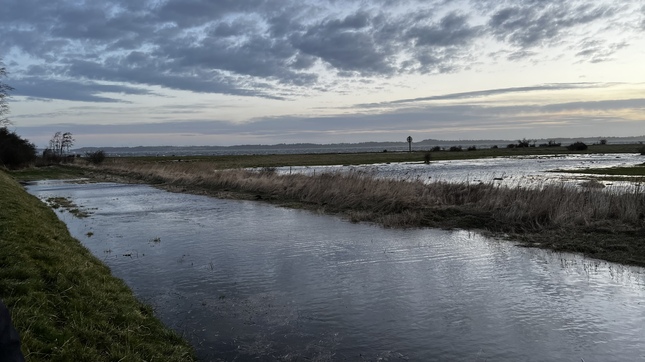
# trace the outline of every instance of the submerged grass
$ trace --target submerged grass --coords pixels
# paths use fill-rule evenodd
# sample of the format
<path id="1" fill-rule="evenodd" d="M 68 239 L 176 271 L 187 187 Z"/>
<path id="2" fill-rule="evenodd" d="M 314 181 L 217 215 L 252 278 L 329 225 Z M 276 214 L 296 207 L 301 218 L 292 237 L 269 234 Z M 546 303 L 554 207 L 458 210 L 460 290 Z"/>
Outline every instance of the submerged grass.
<path id="1" fill-rule="evenodd" d="M 361 173 L 325 173 L 313 176 L 299 174 L 285 175 L 270 171 L 228 170 L 219 172 L 208 162 L 185 163 L 138 163 L 134 168 L 132 163 L 104 165 L 103 170 L 123 177 L 156 184 L 176 191 L 204 193 L 221 197 L 260 199 L 293 207 L 300 207 L 343 215 L 356 222 L 366 221 L 379 223 L 386 227 L 428 227 L 478 229 L 522 241 L 527 245 L 547 247 L 559 250 L 582 252 L 598 258 L 632 264 L 645 265 L 645 247 L 642 236 L 645 231 L 645 195 L 637 191 L 622 193 L 592 188 L 580 189 L 564 185 L 544 185 L 538 188 L 502 187 L 492 184 L 479 184 L 435 182 L 428 184 L 421 182 L 375 178 Z"/>
<path id="2" fill-rule="evenodd" d="M 67 211 L 73 215 L 79 218 L 85 218 L 90 216 L 91 214 L 88 210 L 83 210 L 70 199 L 65 197 L 50 197 L 45 200 L 53 209 L 61 209 Z"/>
<path id="3" fill-rule="evenodd" d="M 584 174 L 595 175 L 602 175 L 601 178 L 611 180 L 620 180 L 643 181 L 645 178 L 645 163 L 639 165 L 622 167 L 598 168 L 588 168 L 580 170 L 556 170 L 555 172 Z"/>
<path id="4" fill-rule="evenodd" d="M 155 317 L 152 309 L 136 300 L 129 288 L 119 279 L 112 276 L 110 270 L 69 234 L 64 223 L 59 220 L 51 209 L 36 198 L 26 193 L 18 183 L 5 173 L 0 171 L 0 275 L 0 297 L 10 309 L 15 326 L 21 335 L 23 351 L 28 361 L 188 361 L 194 359 L 191 347 L 175 333 L 165 327 Z"/>

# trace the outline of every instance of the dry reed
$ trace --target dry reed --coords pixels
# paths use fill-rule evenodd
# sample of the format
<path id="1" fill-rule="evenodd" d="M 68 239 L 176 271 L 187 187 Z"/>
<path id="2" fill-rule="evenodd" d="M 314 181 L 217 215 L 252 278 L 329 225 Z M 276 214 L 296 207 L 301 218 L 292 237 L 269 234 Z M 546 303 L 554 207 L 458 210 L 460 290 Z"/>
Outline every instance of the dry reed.
<path id="1" fill-rule="evenodd" d="M 526 188 L 519 186 L 512 188 L 502 187 L 491 184 L 478 184 L 435 182 L 427 184 L 417 180 L 410 181 L 375 178 L 358 172 L 342 173 L 323 173 L 316 176 L 297 174 L 285 175 L 269 170 L 252 171 L 248 170 L 214 170 L 208 163 L 192 162 L 188 163 L 167 163 L 115 164 L 102 166 L 104 170 L 144 181 L 209 193 L 234 192 L 253 196 L 258 199 L 287 203 L 297 203 L 310 208 L 318 208 L 327 212 L 345 214 L 354 221 L 374 221 L 389 227 L 413 227 L 424 226 L 474 228 L 508 232 L 537 232 L 547 230 L 582 228 L 589 230 L 642 230 L 645 226 L 645 196 L 637 191 L 625 193 L 591 189 L 581 189 L 565 185 L 543 185 L 537 188 Z"/>

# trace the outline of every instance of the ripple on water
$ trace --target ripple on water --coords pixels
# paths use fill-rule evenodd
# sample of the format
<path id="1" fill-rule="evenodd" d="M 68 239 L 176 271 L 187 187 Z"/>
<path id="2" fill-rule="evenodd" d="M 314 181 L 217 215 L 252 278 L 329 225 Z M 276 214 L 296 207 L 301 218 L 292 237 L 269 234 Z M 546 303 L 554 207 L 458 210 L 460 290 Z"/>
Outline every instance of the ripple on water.
<path id="1" fill-rule="evenodd" d="M 203 360 L 258 357 L 262 360 L 440 360 L 506 361 L 571 360 L 636 360 L 644 358 L 645 338 L 644 280 L 642 270 L 566 254 L 522 248 L 464 231 L 384 229 L 370 224 L 354 224 L 332 217 L 256 203 L 169 193 L 142 185 L 48 183 L 28 186 L 30 192 L 39 196 L 50 195 L 70 197 L 76 204 L 99 209 L 88 219 L 78 219 L 61 213 L 71 232 L 110 267 L 115 275 L 124 279 L 141 299 L 153 305 L 161 320 L 190 339 Z"/>

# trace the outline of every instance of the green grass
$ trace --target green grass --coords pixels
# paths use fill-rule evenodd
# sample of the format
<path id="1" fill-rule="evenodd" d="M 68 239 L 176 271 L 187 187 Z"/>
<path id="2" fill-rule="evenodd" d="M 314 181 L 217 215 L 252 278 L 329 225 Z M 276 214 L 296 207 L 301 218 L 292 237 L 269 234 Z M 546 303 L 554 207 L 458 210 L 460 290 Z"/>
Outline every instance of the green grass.
<path id="1" fill-rule="evenodd" d="M 557 172 L 571 173 L 594 174 L 620 176 L 645 177 L 645 164 L 638 165 L 627 167 L 601 168 L 592 168 L 577 170 L 558 170 Z"/>
<path id="2" fill-rule="evenodd" d="M 11 176 L 20 181 L 29 181 L 55 179 L 72 179 L 89 177 L 88 176 L 87 170 L 71 165 L 53 165 L 55 166 L 36 167 L 32 167 L 19 170 L 10 171 Z"/>
<path id="3" fill-rule="evenodd" d="M 71 237 L 64 223 L 60 221 L 48 206 L 29 194 L 5 172 L 0 172 L 0 297 L 10 309 L 15 326 L 21 335 L 23 352 L 28 361 L 187 361 L 194 360 L 192 348 L 174 332 L 168 329 L 155 317 L 152 309 L 137 300 L 123 281 L 111 275 L 109 268 L 103 264 L 75 239 Z"/>

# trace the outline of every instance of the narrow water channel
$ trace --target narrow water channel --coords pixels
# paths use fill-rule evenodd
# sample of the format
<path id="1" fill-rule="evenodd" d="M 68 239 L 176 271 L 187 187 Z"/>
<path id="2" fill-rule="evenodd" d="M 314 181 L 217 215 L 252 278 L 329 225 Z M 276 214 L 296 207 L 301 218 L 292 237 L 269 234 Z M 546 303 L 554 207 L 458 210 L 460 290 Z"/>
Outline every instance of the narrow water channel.
<path id="1" fill-rule="evenodd" d="M 510 242 L 492 240 L 470 232 L 421 229 L 396 230 L 365 224 L 353 224 L 338 218 L 252 202 L 214 199 L 209 197 L 171 193 L 143 185 L 43 182 L 28 186 L 28 191 L 41 198 L 68 197 L 92 215 L 80 219 L 65 211 L 57 211 L 75 237 L 111 268 L 114 275 L 125 280 L 139 298 L 153 306 L 161 319 L 193 343 L 201 360 L 366 361 L 386 360 L 435 361 L 458 360 L 477 361 L 629 361 L 645 359 L 645 275 L 640 268 L 626 267 L 573 255 L 516 247 Z"/>

